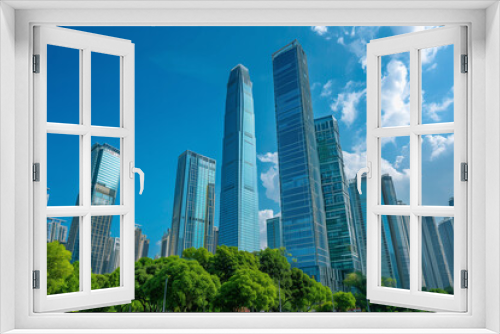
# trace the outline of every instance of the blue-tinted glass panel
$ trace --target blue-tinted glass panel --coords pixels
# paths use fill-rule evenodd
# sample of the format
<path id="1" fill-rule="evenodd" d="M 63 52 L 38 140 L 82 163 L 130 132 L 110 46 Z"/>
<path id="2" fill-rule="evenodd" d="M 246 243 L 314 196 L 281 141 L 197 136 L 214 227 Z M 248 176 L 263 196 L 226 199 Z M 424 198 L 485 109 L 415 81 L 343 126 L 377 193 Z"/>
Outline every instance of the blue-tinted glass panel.
<path id="1" fill-rule="evenodd" d="M 381 286 L 402 289 L 410 289 L 410 216 L 403 216 L 381 215 L 381 256 L 380 260 L 381 266 Z"/>
<path id="2" fill-rule="evenodd" d="M 408 136 L 400 137 L 386 137 L 381 139 L 381 205 L 394 205 L 409 204 L 410 190 L 410 184 L 409 180 L 410 172 L 410 140 Z"/>
<path id="3" fill-rule="evenodd" d="M 454 219 L 450 217 L 421 217 L 422 235 L 421 241 L 422 257 L 422 284 L 421 289 L 424 291 L 446 294 L 454 294 L 453 286 L 454 282 Z"/>
<path id="4" fill-rule="evenodd" d="M 79 124 L 80 120 L 80 50 L 51 45 L 47 45 L 47 122 Z"/>
<path id="5" fill-rule="evenodd" d="M 91 205 L 120 205 L 120 166 L 121 162 L 120 151 L 120 138 L 100 137 L 93 136 L 91 140 Z"/>
<path id="6" fill-rule="evenodd" d="M 420 50 L 422 87 L 421 106 L 421 116 L 423 124 L 431 123 L 454 122 L 454 47 L 451 45 L 424 49 Z"/>
<path id="7" fill-rule="evenodd" d="M 79 186 L 80 172 L 79 161 L 80 157 L 79 152 L 79 147 L 80 143 L 79 136 L 73 135 L 51 134 L 47 134 L 47 206 L 70 206 L 79 205 Z"/>
<path id="8" fill-rule="evenodd" d="M 71 224 L 76 220 L 78 223 L 81 217 L 51 217 L 47 219 L 47 294 L 51 295 L 67 293 L 80 291 L 80 287 L 79 283 L 80 279 L 79 274 L 80 270 L 78 253 L 74 256 L 68 248 L 69 233 Z"/>
<path id="9" fill-rule="evenodd" d="M 116 287 L 120 286 L 120 233 L 121 216 L 91 216 L 91 259 L 92 279 L 91 286 L 92 290 Z M 137 246 L 141 253 L 147 253 L 149 248 L 149 240 L 142 238 Z M 103 276 L 105 274 L 111 274 L 107 277 Z"/>
<path id="10" fill-rule="evenodd" d="M 120 123 L 120 56 L 109 55 L 95 52 L 92 52 L 91 59 L 92 64 L 91 93 L 91 125 L 119 127 Z"/>
<path id="11" fill-rule="evenodd" d="M 422 151 L 421 155 L 422 181 L 422 190 L 421 205 L 448 206 L 450 198 L 454 197 L 454 134 L 440 134 L 438 135 L 428 135 L 422 136 L 421 143 L 421 147 Z"/>

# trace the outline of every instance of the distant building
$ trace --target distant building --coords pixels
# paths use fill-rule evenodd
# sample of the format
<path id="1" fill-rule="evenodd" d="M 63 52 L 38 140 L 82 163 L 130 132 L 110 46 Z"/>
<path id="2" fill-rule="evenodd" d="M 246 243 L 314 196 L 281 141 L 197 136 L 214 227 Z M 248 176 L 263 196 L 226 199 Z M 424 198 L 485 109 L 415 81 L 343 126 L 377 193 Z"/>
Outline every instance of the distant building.
<path id="1" fill-rule="evenodd" d="M 136 225 L 135 232 L 135 261 L 137 261 L 141 258 L 146 257 L 148 256 L 149 246 L 150 241 L 145 234 L 142 233 L 142 230 L 139 225 Z"/>
<path id="2" fill-rule="evenodd" d="M 171 238 L 171 229 L 168 229 L 167 232 L 164 233 L 161 240 L 161 248 L 160 257 L 168 257 L 169 255 L 169 250 Z"/>
<path id="3" fill-rule="evenodd" d="M 109 237 L 108 240 L 105 253 L 106 255 L 103 267 L 103 273 L 111 273 L 120 267 L 120 238 L 116 237 Z"/>
<path id="4" fill-rule="evenodd" d="M 241 250 L 252 252 L 260 249 L 260 236 L 258 212 L 258 186 L 256 156 L 255 116 L 251 82 L 249 72 L 247 68 L 240 64 L 231 69 L 227 86 L 227 92 L 224 127 L 223 156 L 221 175 L 220 224 L 220 245 L 234 246 Z"/>
<path id="5" fill-rule="evenodd" d="M 178 163 L 174 199 L 172 225 L 169 255 L 177 255 L 182 256 L 183 249 L 205 247 L 207 250 L 213 248 L 213 230 L 215 214 L 215 188 L 216 166 L 215 160 L 201 155 L 191 151 L 186 151 L 178 157 Z"/>
<path id="6" fill-rule="evenodd" d="M 361 269 L 363 275 L 366 275 L 367 240 L 367 234 L 366 217 L 367 211 L 366 204 L 367 200 L 366 185 L 366 175 L 363 175 L 361 181 L 362 194 L 359 194 L 357 187 L 357 180 L 355 179 L 350 180 L 349 185 L 349 191 L 354 228 L 355 232 L 359 259 L 360 259 Z"/>
<path id="7" fill-rule="evenodd" d="M 275 217 L 273 218 L 267 219 L 266 224 L 267 222 L 267 242 L 268 248 L 273 249 L 275 249 L 283 247 L 283 230 L 281 224 L 281 218 L 279 217 Z"/>
<path id="8" fill-rule="evenodd" d="M 207 250 L 215 255 L 216 251 L 219 241 L 219 228 L 215 226 L 214 225 L 213 232 L 213 243 L 211 248 Z"/>
<path id="9" fill-rule="evenodd" d="M 321 184 L 320 167 L 316 143 L 313 112 L 306 54 L 298 41 L 295 40 L 276 52 L 272 55 L 276 124 L 279 170 L 281 213 L 284 246 L 291 255 L 290 262 L 292 266 L 303 270 L 306 274 L 327 286 L 331 286 L 331 264 L 328 244 L 326 222 Z"/>
<path id="10" fill-rule="evenodd" d="M 442 242 L 443 248 L 450 272 L 453 278 L 454 268 L 454 218 L 450 217 L 444 219 L 438 223 L 438 231 Z"/>
<path id="11" fill-rule="evenodd" d="M 345 175 L 344 170 L 343 154 L 340 143 L 339 132 L 337 121 L 333 116 L 327 116 L 314 120 L 317 148 L 320 166 L 321 180 L 321 185 L 323 194 L 325 215 L 329 249 L 332 268 L 341 270 L 345 275 L 355 271 L 362 271 L 358 250 L 354 225 L 352 217 L 348 181 Z"/>
<path id="12" fill-rule="evenodd" d="M 57 241 L 62 244 L 66 244 L 68 236 L 68 227 L 62 224 L 66 223 L 66 221 L 64 220 L 59 219 L 55 218 L 47 218 L 47 243 Z"/>
<path id="13" fill-rule="evenodd" d="M 96 143 L 91 147 L 91 205 L 114 205 L 119 187 L 120 177 L 120 150 L 106 143 L 102 144 Z M 113 216 L 92 216 L 91 221 L 91 261 L 92 273 L 97 274 L 103 273 L 103 266 L 106 255 L 105 251 L 110 233 Z M 79 231 L 80 217 L 74 217 L 70 229 L 67 248 L 72 254 L 72 262 L 80 260 L 79 247 L 80 240 Z M 79 205 L 79 198 L 77 198 L 77 205 Z"/>
<path id="14" fill-rule="evenodd" d="M 444 289 L 448 287 L 453 287 L 453 272 L 451 271 L 447 261 L 442 241 L 439 235 L 438 228 L 434 217 L 422 217 L 422 255 L 423 285 L 428 289 L 439 288 Z"/>

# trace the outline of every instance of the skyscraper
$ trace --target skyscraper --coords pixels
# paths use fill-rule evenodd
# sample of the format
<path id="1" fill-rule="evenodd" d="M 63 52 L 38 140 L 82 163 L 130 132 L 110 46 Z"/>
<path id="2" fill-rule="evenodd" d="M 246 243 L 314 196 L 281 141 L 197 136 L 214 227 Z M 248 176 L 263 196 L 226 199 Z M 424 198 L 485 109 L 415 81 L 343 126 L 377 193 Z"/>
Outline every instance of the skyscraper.
<path id="1" fill-rule="evenodd" d="M 450 272 L 453 276 L 454 270 L 454 218 L 450 217 L 446 217 L 442 221 L 438 223 L 438 229 L 439 235 L 441 239 L 444 251 Z"/>
<path id="2" fill-rule="evenodd" d="M 453 287 L 453 273 L 450 269 L 446 257 L 444 248 L 439 234 L 437 225 L 434 217 L 422 217 L 422 267 L 424 283 L 423 283 L 428 289 L 439 288 L 443 289 L 449 287 Z"/>
<path id="3" fill-rule="evenodd" d="M 163 257 L 168 257 L 169 255 L 169 247 L 171 239 L 171 229 L 168 229 L 164 234 L 162 237 L 161 242 L 161 249 L 160 256 Z"/>
<path id="4" fill-rule="evenodd" d="M 105 253 L 105 258 L 103 266 L 103 273 L 111 273 L 119 267 L 120 267 L 120 238 L 116 237 L 109 237 L 108 240 Z"/>
<path id="5" fill-rule="evenodd" d="M 68 232 L 68 227 L 62 224 L 66 222 L 65 221 L 60 219 L 54 218 L 47 218 L 47 243 L 54 242 L 52 241 L 57 241 L 62 244 L 64 244 L 67 242 Z"/>
<path id="6" fill-rule="evenodd" d="M 106 143 L 102 144 L 96 143 L 91 147 L 91 205 L 114 205 L 119 188 L 120 176 L 120 150 Z M 91 221 L 91 261 L 92 273 L 100 275 L 103 271 L 103 265 L 105 257 L 105 249 L 110 233 L 113 216 L 92 216 Z M 72 262 L 79 260 L 79 225 L 80 221 L 79 217 L 75 217 L 72 222 L 69 234 L 67 249 L 72 253 Z M 79 199 L 77 199 L 77 206 L 79 203 Z"/>
<path id="7" fill-rule="evenodd" d="M 273 249 L 275 249 L 283 247 L 283 231 L 281 223 L 281 218 L 279 217 L 275 217 L 273 218 L 267 219 L 266 223 L 267 225 L 267 242 L 268 248 Z"/>
<path id="8" fill-rule="evenodd" d="M 326 219 L 328 243 L 332 268 L 339 269 L 345 275 L 354 271 L 362 271 L 361 267 L 351 209 L 348 183 L 344 171 L 343 155 L 340 143 L 339 132 L 337 121 L 334 117 L 330 115 L 315 120 L 316 141 L 320 165 L 321 181 Z"/>
<path id="9" fill-rule="evenodd" d="M 284 246 L 295 261 L 290 261 L 292 266 L 297 267 L 324 285 L 331 286 L 331 265 L 328 244 L 318 156 L 316 145 L 314 123 L 306 55 L 299 42 L 295 40 L 276 52 L 272 56 L 273 68 L 275 106 L 277 134 L 280 187 L 281 217 L 283 226 Z"/>
<path id="10" fill-rule="evenodd" d="M 410 289 L 410 257 L 409 231 L 408 220 L 403 218 L 402 216 L 388 215 L 383 215 L 382 218 L 383 233 L 390 234 L 391 238 L 386 238 L 386 241 L 392 243 L 392 245 L 388 244 L 386 248 L 388 252 L 387 256 L 390 260 L 393 250 L 396 261 L 397 267 L 397 276 L 388 276 L 397 280 L 397 288 Z M 399 205 L 391 175 L 385 174 L 381 176 L 382 199 L 382 205 Z"/>
<path id="11" fill-rule="evenodd" d="M 258 199 L 256 153 L 255 120 L 252 86 L 247 68 L 240 64 L 231 69 L 227 86 L 223 147 L 223 158 L 221 175 L 220 230 L 220 245 L 235 246 L 239 249 L 252 252 L 260 249 L 260 243 L 258 213 Z"/>
<path id="12" fill-rule="evenodd" d="M 149 248 L 149 244 L 150 240 L 147 237 L 147 235 L 143 234 L 140 225 L 136 225 L 135 230 L 135 261 L 137 261 L 141 258 L 149 256 L 148 255 Z"/>
<path id="13" fill-rule="evenodd" d="M 203 247 L 209 249 L 213 240 L 214 213 L 215 207 L 215 186 L 216 164 L 215 160 L 201 155 L 191 151 L 186 151 L 179 156 L 178 161 L 172 222 L 172 234 L 170 245 L 169 255 L 177 255 L 181 256 L 184 249 L 192 247 L 198 248 Z"/>
<path id="14" fill-rule="evenodd" d="M 211 253 L 215 254 L 217 249 L 219 237 L 219 228 L 215 226 L 213 228 L 213 242 L 212 247 L 208 249 Z"/>

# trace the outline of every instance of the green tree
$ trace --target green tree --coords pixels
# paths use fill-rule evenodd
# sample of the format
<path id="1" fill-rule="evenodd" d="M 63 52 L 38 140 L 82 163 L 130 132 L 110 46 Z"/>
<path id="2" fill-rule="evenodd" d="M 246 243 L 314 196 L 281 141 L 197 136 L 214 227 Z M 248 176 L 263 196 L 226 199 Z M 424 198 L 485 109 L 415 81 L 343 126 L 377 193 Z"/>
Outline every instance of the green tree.
<path id="1" fill-rule="evenodd" d="M 340 312 L 346 312 L 351 309 L 355 308 L 356 304 L 356 300 L 354 296 L 351 292 L 347 292 L 339 291 L 333 295 L 335 309 Z"/>
<path id="2" fill-rule="evenodd" d="M 210 266 L 211 261 L 214 255 L 207 250 L 206 248 L 202 247 L 201 247 L 197 249 L 193 247 L 190 248 L 186 249 L 185 249 L 182 254 L 183 258 L 188 259 L 196 260 L 204 269 L 208 271 Z"/>
<path id="3" fill-rule="evenodd" d="M 448 292 L 443 289 L 439 288 L 432 288 L 434 289 L 430 289 L 429 292 L 444 294 L 448 294 Z"/>
<path id="4" fill-rule="evenodd" d="M 215 255 L 210 258 L 209 271 L 210 274 L 218 276 L 221 283 L 228 281 L 231 276 L 239 269 L 244 269 L 259 270 L 259 263 L 254 254 L 245 251 L 241 251 L 236 247 L 229 247 L 224 245 L 222 246 L 218 246 Z"/>
<path id="5" fill-rule="evenodd" d="M 230 312 L 237 311 L 243 308 L 247 308 L 252 311 L 269 311 L 275 305 L 277 296 L 277 289 L 272 279 L 266 274 L 254 269 L 238 269 L 230 279 L 221 286 L 216 301 L 216 305 L 219 310 L 226 312 Z"/>
<path id="6" fill-rule="evenodd" d="M 71 258 L 71 252 L 67 251 L 65 247 L 57 241 L 47 243 L 47 295 L 62 293 L 68 279 L 73 274 L 74 268 L 70 262 Z"/>
<path id="7" fill-rule="evenodd" d="M 157 264 L 162 264 L 161 269 L 154 274 L 152 278 L 147 280 L 143 287 L 143 292 L 149 299 L 156 310 L 162 309 L 163 304 L 163 299 L 166 279 L 168 278 L 166 309 L 178 312 L 196 312 L 209 311 L 220 285 L 218 278 L 210 274 L 196 261 L 181 259 L 175 256 L 161 259 Z"/>
<path id="8" fill-rule="evenodd" d="M 306 274 L 301 270 L 297 268 L 292 268 L 291 272 L 291 276 L 292 284 L 290 290 L 290 296 L 287 301 L 290 303 L 292 311 L 309 311 L 312 305 L 314 305 L 316 299 L 315 292 L 315 281 Z"/>
<path id="9" fill-rule="evenodd" d="M 259 261 L 260 271 L 266 273 L 274 280 L 276 287 L 280 286 L 279 294 L 281 294 L 282 306 L 291 295 L 292 277 L 292 272 L 290 264 L 287 259 L 286 256 L 285 248 L 275 249 L 267 248 L 258 252 L 256 256 Z M 279 300 L 280 296 L 278 294 L 278 300 L 274 310 L 279 310 Z"/>

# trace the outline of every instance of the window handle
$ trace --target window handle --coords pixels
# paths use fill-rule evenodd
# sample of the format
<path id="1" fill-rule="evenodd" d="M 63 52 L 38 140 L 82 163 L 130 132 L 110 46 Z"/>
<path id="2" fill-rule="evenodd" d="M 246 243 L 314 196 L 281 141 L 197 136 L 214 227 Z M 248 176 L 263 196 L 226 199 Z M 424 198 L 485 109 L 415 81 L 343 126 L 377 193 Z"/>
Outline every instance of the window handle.
<path id="1" fill-rule="evenodd" d="M 133 162 L 130 162 L 129 164 L 130 178 L 133 179 L 134 179 L 134 175 L 135 173 L 139 174 L 140 178 L 140 189 L 139 194 L 142 195 L 144 188 L 144 180 L 145 176 L 143 171 L 139 168 L 135 168 Z"/>
<path id="2" fill-rule="evenodd" d="M 367 167 L 362 168 L 358 171 L 356 175 L 357 179 L 357 185 L 358 193 L 361 194 L 362 194 L 361 185 L 361 179 L 363 174 L 366 173 L 368 178 L 371 178 L 371 162 L 367 162 Z"/>

